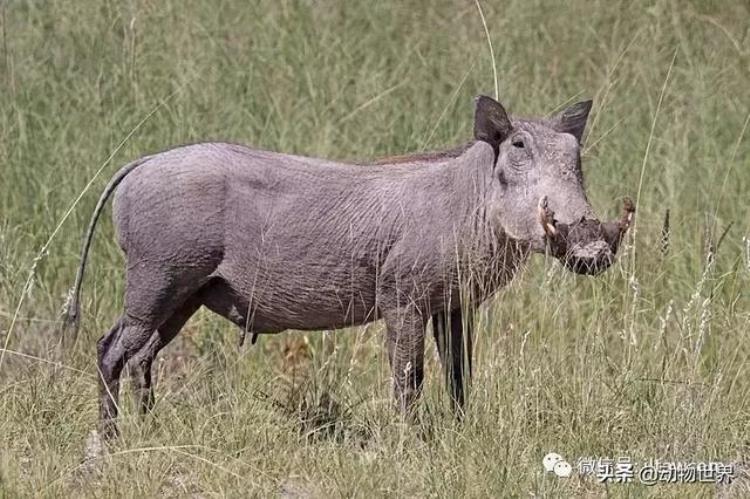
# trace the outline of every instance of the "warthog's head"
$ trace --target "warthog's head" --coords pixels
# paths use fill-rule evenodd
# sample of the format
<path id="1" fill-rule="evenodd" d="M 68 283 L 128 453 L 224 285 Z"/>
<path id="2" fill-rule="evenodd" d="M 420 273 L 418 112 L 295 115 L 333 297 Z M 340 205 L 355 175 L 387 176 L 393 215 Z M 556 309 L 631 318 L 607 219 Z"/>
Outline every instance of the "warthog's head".
<path id="1" fill-rule="evenodd" d="M 549 251 L 563 262 L 570 270 L 583 274 L 596 274 L 605 270 L 611 265 L 621 240 L 630 225 L 635 209 L 631 201 L 626 199 L 622 216 L 619 220 L 603 223 L 596 217 L 587 199 L 584 189 L 580 155 L 580 144 L 592 101 L 585 101 L 572 105 L 553 118 L 545 119 L 510 119 L 501 104 L 489 97 L 479 96 L 476 101 L 474 132 L 475 138 L 489 143 L 495 149 L 496 157 L 490 192 L 488 214 L 510 238 L 528 243 L 533 251 L 542 252 Z"/>

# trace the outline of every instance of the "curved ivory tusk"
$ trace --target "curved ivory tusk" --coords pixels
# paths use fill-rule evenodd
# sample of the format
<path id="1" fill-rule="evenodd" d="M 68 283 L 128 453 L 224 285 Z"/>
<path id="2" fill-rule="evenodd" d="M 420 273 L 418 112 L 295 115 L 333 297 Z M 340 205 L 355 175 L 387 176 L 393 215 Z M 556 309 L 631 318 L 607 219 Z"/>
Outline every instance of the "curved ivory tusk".
<path id="1" fill-rule="evenodd" d="M 547 196 L 543 196 L 540 200 L 538 206 L 539 220 L 546 234 L 551 237 L 555 237 L 557 235 L 556 222 L 554 219 L 554 213 L 548 206 L 548 201 Z"/>
<path id="2" fill-rule="evenodd" d="M 620 222 L 620 226 L 623 233 L 629 228 L 632 223 L 636 209 L 634 204 L 631 198 L 625 197 L 623 201 L 623 211 Z"/>
<path id="3" fill-rule="evenodd" d="M 616 222 L 609 222 L 602 224 L 604 234 L 614 254 L 629 228 L 632 224 L 636 210 L 633 202 L 630 198 L 626 197 L 623 201 L 622 215 Z"/>

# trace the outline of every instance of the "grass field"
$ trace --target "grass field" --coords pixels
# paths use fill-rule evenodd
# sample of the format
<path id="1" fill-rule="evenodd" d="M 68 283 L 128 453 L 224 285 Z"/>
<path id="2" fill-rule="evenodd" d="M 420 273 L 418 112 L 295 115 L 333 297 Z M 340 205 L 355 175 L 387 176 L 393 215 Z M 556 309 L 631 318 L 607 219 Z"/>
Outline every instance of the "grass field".
<path id="1" fill-rule="evenodd" d="M 604 496 L 625 497 L 748 496 L 750 460 L 750 130 L 750 4 L 739 1 L 483 1 L 495 53 L 501 102 L 517 114 L 548 115 L 576 99 L 595 98 L 583 160 L 589 197 L 600 216 L 617 214 L 619 196 L 629 195 L 638 201 L 637 225 L 615 267 L 597 278 L 575 276 L 537 255 L 510 286 L 479 310 L 474 383 L 467 420 L 459 425 L 450 414 L 433 344 L 428 345 L 426 386 L 419 424 L 402 423 L 392 408 L 381 324 L 328 333 L 286 333 L 237 348 L 238 330 L 202 310 L 159 358 L 156 412 L 141 421 L 124 384 L 121 438 L 106 455 L 83 464 L 86 440 L 97 419 L 95 342 L 121 312 L 123 262 L 107 215 L 97 232 L 83 293 L 83 325 L 75 351 L 58 364 L 59 314 L 75 275 L 81 237 L 103 185 L 119 166 L 143 154 L 190 142 L 223 139 L 286 152 L 353 160 L 455 145 L 470 138 L 473 95 L 494 92 L 492 65 L 481 21 L 473 1 L 443 0 L 382 1 L 4 0 L 0 6 L 0 330 L 0 496 L 109 496 L 457 497 Z M 721 461 L 735 464 L 737 478 L 731 486 L 708 484 L 602 484 L 591 478 L 559 479 L 542 471 L 541 458 L 552 450 L 568 458 L 629 456 L 635 461 Z M 661 231 L 666 210 L 671 210 L 667 251 Z M 94 183 L 66 215 L 91 178 Z"/>

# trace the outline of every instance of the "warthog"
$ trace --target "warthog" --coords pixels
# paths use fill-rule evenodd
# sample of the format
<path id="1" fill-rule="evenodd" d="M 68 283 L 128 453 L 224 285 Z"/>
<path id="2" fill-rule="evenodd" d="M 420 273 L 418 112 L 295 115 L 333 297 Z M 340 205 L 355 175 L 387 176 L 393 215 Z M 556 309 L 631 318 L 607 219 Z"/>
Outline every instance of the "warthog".
<path id="1" fill-rule="evenodd" d="M 421 392 L 426 325 L 430 317 L 454 404 L 460 414 L 464 401 L 464 383 L 465 341 L 471 340 L 471 320 L 463 316 L 507 282 L 531 252 L 550 252 L 574 272 L 594 274 L 607 269 L 630 222 L 632 204 L 619 222 L 599 223 L 585 195 L 580 160 L 580 142 L 592 102 L 577 103 L 551 119 L 510 119 L 501 104 L 484 95 L 475 100 L 474 141 L 454 150 L 363 165 L 356 165 L 263 151 L 226 143 L 206 143 L 180 147 L 137 160 L 122 168 L 109 183 L 96 206 L 86 236 L 67 320 L 77 324 L 81 284 L 94 228 L 109 196 L 114 193 L 113 214 L 118 241 L 127 258 L 124 313 L 98 342 L 101 426 L 105 436 L 115 436 L 120 373 L 129 361 L 142 411 L 148 411 L 154 400 L 150 369 L 157 353 L 172 340 L 201 305 L 226 318 L 253 335 L 276 333 L 289 329 L 316 330 L 356 325 L 383 318 L 387 329 L 387 351 L 392 370 L 394 394 L 399 408 L 407 413 Z"/>

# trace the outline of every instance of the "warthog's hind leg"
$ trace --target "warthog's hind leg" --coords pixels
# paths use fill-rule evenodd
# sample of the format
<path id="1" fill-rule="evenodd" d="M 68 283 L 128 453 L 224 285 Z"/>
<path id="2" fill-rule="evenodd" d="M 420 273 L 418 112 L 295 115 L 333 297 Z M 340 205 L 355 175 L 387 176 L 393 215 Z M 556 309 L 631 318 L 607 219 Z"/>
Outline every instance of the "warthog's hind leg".
<path id="1" fill-rule="evenodd" d="M 98 342 L 98 364 L 101 378 L 100 401 L 100 422 L 104 438 L 110 438 L 117 435 L 116 419 L 118 408 L 119 380 L 124 366 L 149 344 L 152 337 L 159 327 L 164 327 L 164 338 L 159 338 L 151 347 L 156 351 L 162 346 L 167 335 L 174 336 L 186 319 L 183 315 L 189 316 L 188 311 L 194 312 L 194 304 L 186 308 L 189 299 L 201 289 L 207 269 L 196 267 L 157 267 L 138 265 L 128 267 L 125 302 L 125 312 L 114 327 Z M 151 349 L 147 349 L 142 360 L 153 359 Z M 150 381 L 144 371 L 142 378 L 146 385 Z"/>
<path id="2" fill-rule="evenodd" d="M 155 400 L 152 376 L 152 368 L 153 362 L 160 350 L 167 346 L 177 335 L 184 325 L 201 306 L 200 292 L 190 298 L 166 321 L 152 334 L 145 346 L 138 351 L 129 362 L 129 367 L 133 383 L 133 388 L 142 414 L 147 414 L 153 407 Z"/>
<path id="3" fill-rule="evenodd" d="M 153 332 L 153 328 L 123 314 L 108 333 L 97 342 L 98 360 L 98 365 L 100 377 L 100 422 L 103 436 L 107 439 L 117 436 L 118 432 L 115 422 L 118 410 L 119 384 L 120 375 L 127 360 L 145 345 Z"/>

